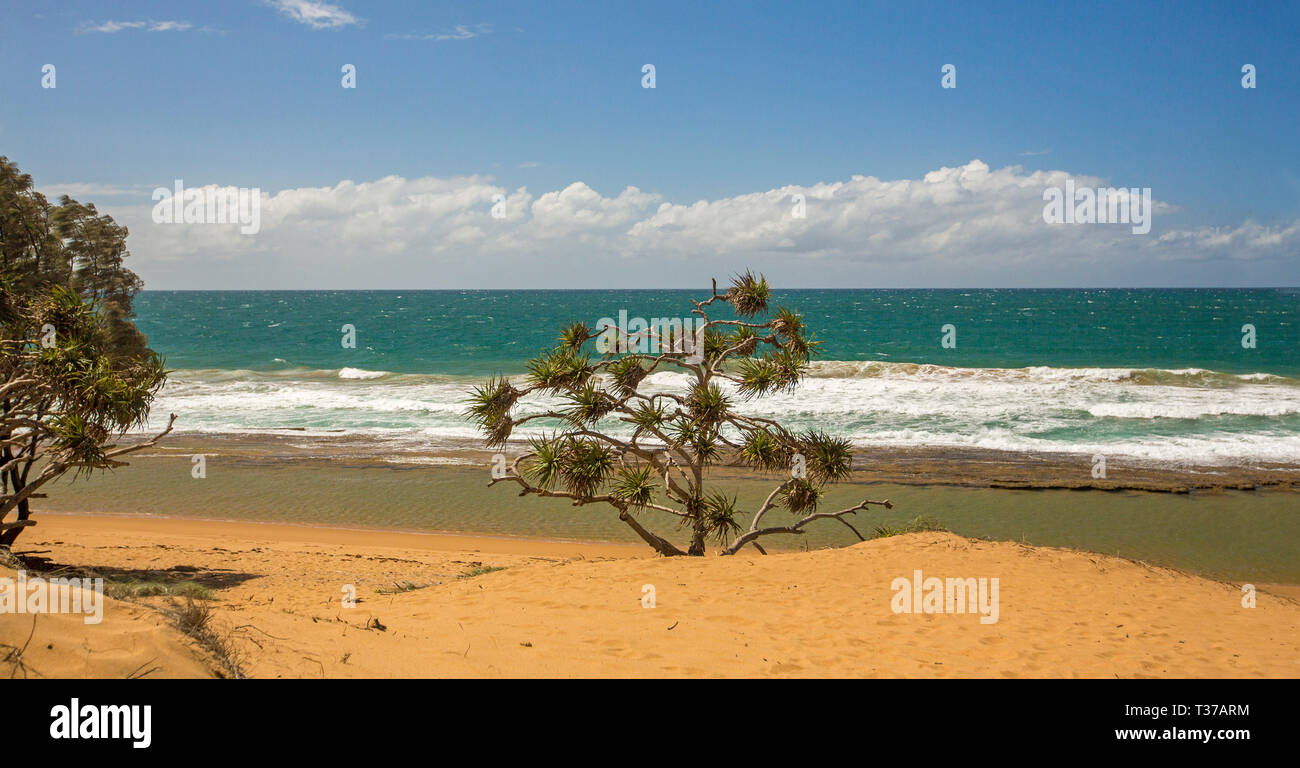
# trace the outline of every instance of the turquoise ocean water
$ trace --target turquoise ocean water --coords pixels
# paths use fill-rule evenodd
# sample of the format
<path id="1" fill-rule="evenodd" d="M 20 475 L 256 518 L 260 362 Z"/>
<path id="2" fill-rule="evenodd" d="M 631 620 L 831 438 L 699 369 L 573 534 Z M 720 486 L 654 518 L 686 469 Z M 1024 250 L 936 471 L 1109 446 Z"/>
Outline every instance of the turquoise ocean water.
<path id="1" fill-rule="evenodd" d="M 745 407 L 796 427 L 817 426 L 872 445 L 929 445 L 1130 455 L 1168 462 L 1235 463 L 1300 462 L 1300 289 L 1106 290 L 810 290 L 778 292 L 774 303 L 798 308 L 823 345 L 821 357 L 799 392 L 759 400 Z M 577 319 L 594 326 L 602 317 L 685 317 L 697 292 L 671 290 L 540 291 L 461 291 L 143 292 L 137 301 L 138 323 L 175 371 L 154 412 L 181 414 L 178 430 L 194 432 L 348 432 L 430 449 L 474 434 L 460 415 L 467 388 L 488 374 L 522 375 L 525 360 L 553 342 L 558 327 Z M 685 384 L 675 373 L 652 376 L 651 384 L 671 389 Z M 341 345 L 345 323 L 356 327 L 356 349 Z M 940 345 L 946 324 L 956 327 L 956 348 Z M 1254 328 L 1254 347 L 1243 346 L 1246 324 Z"/>

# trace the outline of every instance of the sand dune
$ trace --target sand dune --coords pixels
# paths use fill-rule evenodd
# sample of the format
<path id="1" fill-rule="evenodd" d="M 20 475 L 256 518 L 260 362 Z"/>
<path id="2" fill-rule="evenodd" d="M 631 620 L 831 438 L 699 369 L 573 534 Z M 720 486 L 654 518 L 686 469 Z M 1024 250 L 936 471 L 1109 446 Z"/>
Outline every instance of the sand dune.
<path id="1" fill-rule="evenodd" d="M 0 678 L 125 678 L 129 677 L 172 678 L 211 677 L 215 670 L 194 642 L 177 631 L 153 608 L 105 598 L 104 618 L 101 624 L 87 624 L 83 616 L 66 614 L 0 614 Z M 0 567 L 0 578 L 16 578 L 13 570 Z"/>
<path id="2" fill-rule="evenodd" d="M 465 536 L 441 536 L 239 523 L 47 515 L 19 546 L 61 565 L 87 566 L 124 579 L 152 573 L 214 586 L 217 625 L 233 638 L 245 670 L 252 677 L 833 676 L 900 677 L 1300 677 L 1300 604 L 1261 590 L 1255 608 L 1242 607 L 1240 587 L 1114 558 L 1073 551 L 972 540 L 946 533 L 910 534 L 834 550 L 700 559 L 647 557 L 638 547 Z M 42 617 L 37 638 L 73 652 L 28 658 L 41 675 L 121 676 L 153 654 L 166 663 L 159 675 L 211 675 L 201 652 L 140 605 L 112 604 L 99 627 L 83 627 L 71 617 Z M 921 569 L 925 576 L 1000 579 L 998 622 L 983 625 L 976 614 L 901 614 L 891 611 L 891 582 Z M 0 617 L 0 642 L 10 643 L 28 627 L 9 616 Z M 354 585 L 359 602 L 352 608 L 342 605 L 345 585 Z M 642 607 L 644 585 L 654 586 L 655 608 Z M 390 592 L 405 581 L 416 589 Z"/>

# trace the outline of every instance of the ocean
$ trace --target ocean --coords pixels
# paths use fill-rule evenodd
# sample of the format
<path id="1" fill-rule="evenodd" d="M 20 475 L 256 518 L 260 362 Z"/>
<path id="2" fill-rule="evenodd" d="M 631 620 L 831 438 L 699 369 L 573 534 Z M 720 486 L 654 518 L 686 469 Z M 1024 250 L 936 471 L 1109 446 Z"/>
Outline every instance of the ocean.
<path id="1" fill-rule="evenodd" d="M 1076 453 L 1139 457 L 1156 462 L 1208 464 L 1300 463 L 1300 289 L 1199 289 L 967 290 L 800 290 L 776 292 L 772 304 L 797 308 L 823 347 L 800 390 L 743 404 L 747 412 L 775 418 L 793 428 L 818 427 L 866 446 L 947 446 L 1035 453 Z M 428 452 L 463 443 L 476 434 L 461 416 L 469 388 L 491 375 L 521 376 L 527 359 L 553 344 L 558 328 L 574 320 L 594 325 L 603 317 L 688 317 L 695 290 L 398 291 L 144 291 L 137 299 L 138 324 L 174 371 L 154 408 L 156 428 L 162 414 L 176 412 L 180 433 L 327 435 L 352 434 L 376 439 L 396 452 Z M 676 373 L 656 373 L 650 385 L 680 389 L 686 380 Z M 355 349 L 342 345 L 346 323 L 356 328 Z"/>

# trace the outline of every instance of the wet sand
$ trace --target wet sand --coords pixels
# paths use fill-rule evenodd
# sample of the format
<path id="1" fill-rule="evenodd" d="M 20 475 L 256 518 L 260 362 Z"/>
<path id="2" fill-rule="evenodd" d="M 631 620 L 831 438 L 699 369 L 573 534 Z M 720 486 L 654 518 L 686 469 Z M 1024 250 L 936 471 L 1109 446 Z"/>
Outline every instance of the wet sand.
<path id="1" fill-rule="evenodd" d="M 881 446 L 855 448 L 855 473 L 860 480 L 895 485 L 948 485 L 964 487 L 1019 489 L 1125 490 L 1182 493 L 1198 490 L 1239 490 L 1272 489 L 1300 490 L 1300 465 L 1254 462 L 1215 465 L 1162 463 L 1138 457 L 1107 456 L 1104 476 L 1097 476 L 1092 454 L 1066 453 L 1026 453 L 954 446 L 904 447 Z M 209 455 L 258 464 L 327 462 L 351 465 L 435 466 L 442 465 L 488 466 L 493 453 L 474 440 L 447 440 L 438 446 L 416 447 L 407 442 L 367 436 L 282 431 L 262 434 L 175 434 L 149 454 L 155 456 Z M 737 465 L 723 465 L 717 471 L 731 475 L 752 477 L 757 474 Z M 504 452 L 509 459 L 526 450 L 527 443 L 512 442 Z"/>

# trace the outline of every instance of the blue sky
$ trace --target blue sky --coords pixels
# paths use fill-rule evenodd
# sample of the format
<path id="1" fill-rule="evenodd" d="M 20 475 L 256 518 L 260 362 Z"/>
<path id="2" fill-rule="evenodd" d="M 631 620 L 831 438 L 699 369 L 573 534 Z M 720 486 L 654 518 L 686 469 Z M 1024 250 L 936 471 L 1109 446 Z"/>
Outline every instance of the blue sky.
<path id="1" fill-rule="evenodd" d="M 623 267 L 575 284 L 673 285 L 755 264 L 801 285 L 1297 284 L 1300 210 L 1300 5 L 1293 3 L 594 3 L 484 3 L 236 0 L 227 3 L 109 2 L 10 4 L 0 11 L 0 150 L 52 191 L 72 190 L 131 225 L 135 266 L 150 287 L 440 287 L 516 287 L 551 280 L 543 264 L 564 257 L 589 274 L 607 257 Z M 1151 190 L 1161 203 L 1151 237 L 1120 238 L 1103 225 L 1079 234 L 1032 228 L 1031 194 L 1016 197 L 1027 229 L 983 234 L 977 243 L 944 235 L 936 223 L 970 216 L 967 231 L 1008 200 L 1000 185 L 960 191 L 987 198 L 987 207 L 945 210 L 945 191 L 926 204 L 870 213 L 871 188 L 853 191 L 858 206 L 831 208 L 846 192 L 830 190 L 805 229 L 773 230 L 768 241 L 728 227 L 740 205 L 769 204 L 790 190 L 866 178 L 920 181 L 939 169 L 968 168 L 977 159 L 993 171 L 1019 165 L 1017 188 L 1039 170 Z M 298 203 L 268 201 L 266 233 L 231 246 L 225 236 L 158 231 L 146 215 L 150 190 L 179 178 L 189 185 L 256 187 L 266 194 L 313 188 L 336 191 L 330 207 L 338 253 L 312 240 Z M 389 190 L 384 200 L 445 193 L 466 211 L 436 227 L 380 200 L 337 195 L 339 182 L 389 178 L 463 181 L 447 190 L 432 181 Z M 524 208 L 504 241 L 486 218 L 491 187 Z M 711 215 L 646 225 L 663 204 L 689 207 L 701 199 L 717 206 Z M 930 219 L 896 227 L 889 248 L 860 246 L 875 226 L 913 216 Z M 352 238 L 370 215 L 392 223 L 392 237 Z M 558 195 L 552 216 L 573 215 L 575 227 L 540 219 L 547 192 Z M 357 88 L 340 88 L 342 64 L 357 66 Z M 957 88 L 940 88 L 942 65 L 957 66 Z M 1258 88 L 1240 87 L 1244 63 L 1256 66 Z M 57 67 L 57 88 L 41 88 L 41 66 Z M 656 66 L 656 89 L 640 87 L 645 63 Z M 638 221 L 656 237 L 628 237 Z M 998 244 L 1022 256 L 997 258 Z"/>

